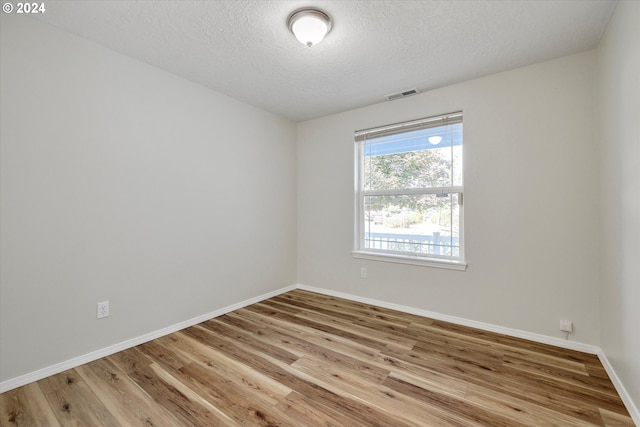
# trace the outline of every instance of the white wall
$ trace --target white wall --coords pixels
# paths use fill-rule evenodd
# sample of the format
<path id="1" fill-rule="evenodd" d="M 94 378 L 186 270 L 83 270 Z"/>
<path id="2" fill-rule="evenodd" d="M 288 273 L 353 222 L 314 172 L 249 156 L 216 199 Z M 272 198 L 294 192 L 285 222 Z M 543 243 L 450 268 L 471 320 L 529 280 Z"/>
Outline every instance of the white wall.
<path id="1" fill-rule="evenodd" d="M 640 402 L 640 333 L 639 212 L 640 182 L 639 3 L 621 1 L 597 52 L 588 52 L 427 92 L 404 100 L 380 104 L 298 124 L 297 165 L 294 124 L 36 21 L 13 15 L 2 15 L 0 179 L 0 382 L 138 336 L 293 283 L 296 279 L 296 253 L 299 283 L 560 338 L 558 318 L 573 319 L 576 328 L 571 340 L 602 346 L 632 398 Z M 353 130 L 453 111 L 460 109 L 465 113 L 465 203 L 468 270 L 464 272 L 353 259 Z M 110 299 L 113 312 L 108 319 L 95 320 L 95 302 Z M 358 278 L 361 265 L 369 268 L 369 279 Z"/>
<path id="2" fill-rule="evenodd" d="M 640 2 L 623 1 L 619 3 L 598 49 L 599 77 L 598 117 L 601 123 L 599 135 L 600 155 L 602 160 L 601 177 L 601 257 L 601 346 L 636 405 L 640 404 L 640 69 Z"/>
<path id="3" fill-rule="evenodd" d="M 295 129 L 294 124 L 24 16 L 3 14 L 1 40 L 1 189 L 0 382 L 180 322 L 296 282 Z M 107 299 L 111 304 L 111 317 L 96 321 L 96 303 Z"/>
<path id="4" fill-rule="evenodd" d="M 599 341 L 598 268 L 598 158 L 594 121 L 595 52 L 591 51 L 435 90 L 402 100 L 383 103 L 301 123 L 298 127 L 298 281 L 302 284 L 559 338 L 563 336 L 558 327 L 559 319 L 571 319 L 576 326 L 570 340 L 596 345 Z M 464 110 L 465 237 L 468 268 L 466 272 L 353 259 L 353 131 L 362 129 L 459 110 Z M 360 266 L 368 267 L 368 279 L 360 279 Z"/>

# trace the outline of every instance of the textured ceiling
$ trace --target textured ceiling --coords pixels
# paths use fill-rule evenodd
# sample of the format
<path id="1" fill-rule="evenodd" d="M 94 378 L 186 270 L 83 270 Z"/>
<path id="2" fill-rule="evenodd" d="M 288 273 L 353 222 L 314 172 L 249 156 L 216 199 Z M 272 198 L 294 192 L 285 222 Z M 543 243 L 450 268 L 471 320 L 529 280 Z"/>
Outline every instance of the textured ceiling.
<path id="1" fill-rule="evenodd" d="M 384 101 L 385 95 L 415 87 L 422 91 L 586 50 L 596 46 L 616 5 L 612 0 L 404 1 L 399 0 L 299 1 L 236 0 L 232 1 L 92 1 L 48 0 L 46 13 L 38 18 L 108 47 L 240 100 L 297 121 L 318 117 Z M 309 49 L 299 43 L 288 30 L 285 20 L 292 10 L 309 5 L 320 7 L 331 15 L 334 21 L 333 29 L 323 42 Z"/>

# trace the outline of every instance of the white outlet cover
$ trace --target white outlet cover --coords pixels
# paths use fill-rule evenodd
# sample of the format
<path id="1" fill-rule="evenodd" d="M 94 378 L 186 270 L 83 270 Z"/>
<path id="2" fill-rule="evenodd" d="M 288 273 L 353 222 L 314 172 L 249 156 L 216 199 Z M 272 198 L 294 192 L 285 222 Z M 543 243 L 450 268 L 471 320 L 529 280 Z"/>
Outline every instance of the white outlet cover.
<path id="1" fill-rule="evenodd" d="M 571 321 L 567 320 L 560 320 L 560 330 L 564 332 L 572 332 L 573 326 Z"/>
<path id="2" fill-rule="evenodd" d="M 109 301 L 104 301 L 106 302 L 101 302 L 97 303 L 97 317 L 98 319 L 106 317 L 110 316 L 109 315 Z"/>

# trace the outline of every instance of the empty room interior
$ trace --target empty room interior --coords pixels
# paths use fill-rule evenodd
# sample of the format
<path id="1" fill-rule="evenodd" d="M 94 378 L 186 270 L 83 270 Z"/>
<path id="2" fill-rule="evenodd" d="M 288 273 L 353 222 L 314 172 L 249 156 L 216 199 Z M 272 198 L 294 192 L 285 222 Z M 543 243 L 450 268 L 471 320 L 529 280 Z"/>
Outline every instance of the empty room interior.
<path id="1" fill-rule="evenodd" d="M 640 426 L 640 0 L 430 1 L 59 1 L 31 2 L 4 1 L 1 21 L 0 192 L 0 425 L 169 426 Z"/>

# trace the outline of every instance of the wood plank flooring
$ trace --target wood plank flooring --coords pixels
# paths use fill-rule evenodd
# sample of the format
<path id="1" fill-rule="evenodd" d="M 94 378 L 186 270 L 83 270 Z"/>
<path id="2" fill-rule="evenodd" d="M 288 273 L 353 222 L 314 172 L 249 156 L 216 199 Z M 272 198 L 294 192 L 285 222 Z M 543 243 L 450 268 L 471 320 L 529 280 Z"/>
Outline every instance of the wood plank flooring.
<path id="1" fill-rule="evenodd" d="M 584 426 L 617 427 L 634 425 L 598 358 L 591 355 L 300 290 L 295 290 L 113 355 L 5 393 L 0 396 L 0 426 L 394 426 Z"/>

